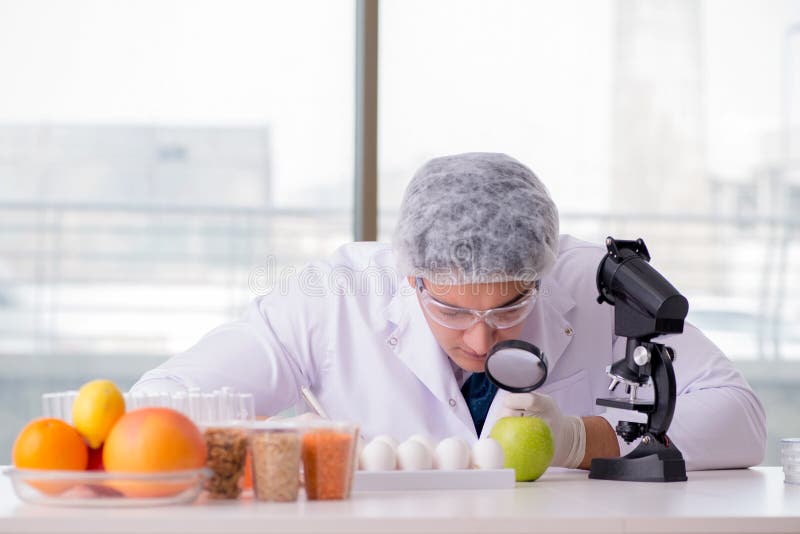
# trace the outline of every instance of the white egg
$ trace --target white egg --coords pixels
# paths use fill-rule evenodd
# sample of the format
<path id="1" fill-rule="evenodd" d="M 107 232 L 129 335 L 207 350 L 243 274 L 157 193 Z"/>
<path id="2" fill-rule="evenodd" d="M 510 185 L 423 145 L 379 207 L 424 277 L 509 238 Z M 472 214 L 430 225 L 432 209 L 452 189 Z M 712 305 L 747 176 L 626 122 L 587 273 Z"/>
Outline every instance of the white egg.
<path id="1" fill-rule="evenodd" d="M 504 455 L 501 445 L 495 440 L 491 438 L 485 438 L 477 441 L 472 448 L 472 466 L 479 469 L 500 469 L 504 467 Z"/>
<path id="2" fill-rule="evenodd" d="M 416 434 L 411 436 L 408 440 L 411 441 L 417 441 L 422 444 L 425 445 L 429 452 L 433 455 L 435 450 L 435 445 L 433 441 L 428 437 L 421 434 Z"/>
<path id="3" fill-rule="evenodd" d="M 391 436 L 384 434 L 375 437 L 372 441 L 383 441 L 390 445 L 396 453 L 398 446 L 398 441 Z"/>
<path id="4" fill-rule="evenodd" d="M 363 448 L 359 457 L 359 468 L 366 471 L 390 471 L 396 469 L 397 459 L 397 455 L 391 445 L 383 440 L 373 440 Z"/>
<path id="5" fill-rule="evenodd" d="M 451 437 L 443 440 L 438 444 L 435 450 L 435 458 L 434 463 L 438 469 L 451 470 L 468 469 L 470 461 L 470 449 L 467 443 L 463 439 L 455 437 Z"/>
<path id="6" fill-rule="evenodd" d="M 433 461 L 431 452 L 425 445 L 418 441 L 409 439 L 398 446 L 397 453 L 397 464 L 399 469 L 411 471 L 418 470 L 426 470 L 432 468 Z"/>

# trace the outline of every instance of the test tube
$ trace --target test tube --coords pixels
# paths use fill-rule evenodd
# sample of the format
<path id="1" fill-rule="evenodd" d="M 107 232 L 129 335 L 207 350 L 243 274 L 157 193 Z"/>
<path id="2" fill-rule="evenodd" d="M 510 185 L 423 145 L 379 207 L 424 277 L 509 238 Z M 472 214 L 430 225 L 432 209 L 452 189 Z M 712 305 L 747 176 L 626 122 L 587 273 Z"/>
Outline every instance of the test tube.
<path id="1" fill-rule="evenodd" d="M 218 401 L 219 393 L 216 391 L 209 393 L 202 393 L 201 396 L 202 400 L 200 417 L 201 425 L 209 426 L 219 422 L 219 418 Z"/>
<path id="2" fill-rule="evenodd" d="M 237 402 L 236 411 L 237 419 L 242 421 L 251 422 L 255 420 L 255 408 L 254 395 L 251 393 L 239 393 L 236 400 Z"/>
<path id="3" fill-rule="evenodd" d="M 171 398 L 171 408 L 191 418 L 189 407 L 189 400 L 187 392 L 175 392 Z"/>
<path id="4" fill-rule="evenodd" d="M 232 400 L 233 402 L 233 390 L 229 387 L 223 387 L 213 393 L 217 393 L 217 421 L 221 422 L 225 422 L 233 419 Z"/>
<path id="5" fill-rule="evenodd" d="M 68 423 L 72 425 L 72 407 L 76 398 L 77 398 L 78 392 L 74 390 L 64 392 L 62 399 L 61 407 L 62 413 L 62 419 Z"/>
<path id="6" fill-rule="evenodd" d="M 202 394 L 198 388 L 193 388 L 188 391 L 189 417 L 194 423 L 199 425 L 203 416 L 202 409 L 203 402 L 202 398 Z"/>
<path id="7" fill-rule="evenodd" d="M 161 400 L 161 393 L 155 392 L 149 392 L 146 396 L 146 407 L 159 407 Z"/>
<path id="8" fill-rule="evenodd" d="M 60 393 L 46 393 L 41 396 L 42 404 L 42 413 L 44 417 L 55 418 L 62 419 L 60 403 Z"/>

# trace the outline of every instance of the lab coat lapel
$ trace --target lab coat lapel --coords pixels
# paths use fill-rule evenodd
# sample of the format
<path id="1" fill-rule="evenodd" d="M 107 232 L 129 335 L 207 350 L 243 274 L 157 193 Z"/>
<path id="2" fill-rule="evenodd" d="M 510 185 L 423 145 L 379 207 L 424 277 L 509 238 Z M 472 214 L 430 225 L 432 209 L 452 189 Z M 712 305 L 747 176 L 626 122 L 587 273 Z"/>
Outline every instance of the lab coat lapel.
<path id="1" fill-rule="evenodd" d="M 549 373 L 552 371 L 572 340 L 573 334 L 572 326 L 565 316 L 575 306 L 575 302 L 570 295 L 560 289 L 548 280 L 544 280 L 540 289 L 540 294 L 535 307 L 526 323 L 522 333 L 522 339 L 530 342 L 540 348 L 544 353 L 547 359 Z"/>
<path id="2" fill-rule="evenodd" d="M 454 375 L 449 358 L 439 345 L 429 327 L 417 299 L 415 292 L 404 279 L 385 312 L 386 318 L 395 324 L 395 328 L 390 331 L 387 342 L 393 349 L 399 360 L 403 362 L 441 403 L 475 434 L 474 425 L 467 406 Z"/>

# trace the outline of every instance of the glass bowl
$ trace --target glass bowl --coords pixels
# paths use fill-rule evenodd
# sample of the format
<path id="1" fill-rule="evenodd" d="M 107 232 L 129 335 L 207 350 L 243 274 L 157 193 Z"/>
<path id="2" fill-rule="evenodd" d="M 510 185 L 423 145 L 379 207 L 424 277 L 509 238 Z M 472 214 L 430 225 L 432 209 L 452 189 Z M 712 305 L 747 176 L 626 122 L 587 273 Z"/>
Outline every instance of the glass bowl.
<path id="1" fill-rule="evenodd" d="M 16 495 L 23 501 L 34 504 L 65 506 L 104 507 L 128 507 L 182 504 L 194 501 L 203 489 L 205 480 L 212 474 L 207 468 L 157 473 L 125 473 L 98 471 L 71 471 L 23 469 L 9 468 L 3 473 L 10 478 Z"/>

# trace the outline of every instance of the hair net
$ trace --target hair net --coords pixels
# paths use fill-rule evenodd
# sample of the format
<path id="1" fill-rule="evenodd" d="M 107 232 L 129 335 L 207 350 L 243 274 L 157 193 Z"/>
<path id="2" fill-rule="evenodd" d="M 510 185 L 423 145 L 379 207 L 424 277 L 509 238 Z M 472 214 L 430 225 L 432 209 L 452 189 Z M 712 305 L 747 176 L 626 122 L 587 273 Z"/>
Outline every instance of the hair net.
<path id="1" fill-rule="evenodd" d="M 503 153 L 466 153 L 432 159 L 418 170 L 406 189 L 393 239 L 393 245 L 401 275 L 421 276 L 442 284 L 465 284 L 510 281 L 530 281 L 540 278 L 554 263 L 557 255 L 559 226 L 557 209 L 545 187 L 529 168 Z"/>

